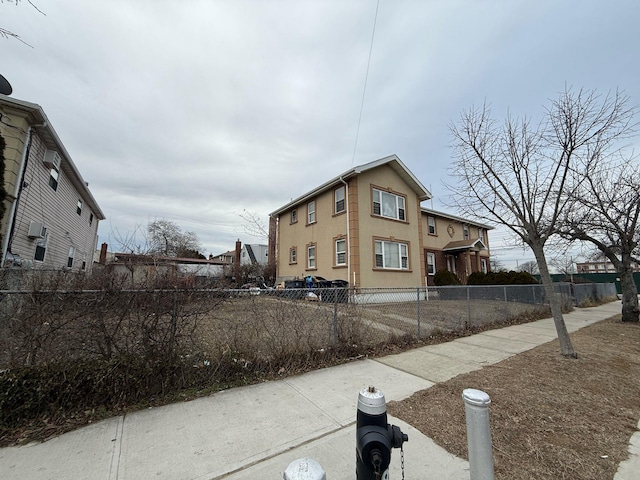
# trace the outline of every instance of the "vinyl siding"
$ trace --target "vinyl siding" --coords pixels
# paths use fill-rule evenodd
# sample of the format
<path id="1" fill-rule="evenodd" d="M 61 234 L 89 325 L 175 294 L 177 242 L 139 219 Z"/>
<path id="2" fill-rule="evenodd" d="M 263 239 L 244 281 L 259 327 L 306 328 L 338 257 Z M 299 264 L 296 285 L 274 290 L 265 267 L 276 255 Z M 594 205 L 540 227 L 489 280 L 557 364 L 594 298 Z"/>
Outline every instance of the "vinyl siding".
<path id="1" fill-rule="evenodd" d="M 77 271 L 81 270 L 83 259 L 86 255 L 86 271 L 90 271 L 94 252 L 96 248 L 96 236 L 99 222 L 96 213 L 92 212 L 86 201 L 73 185 L 67 173 L 68 169 L 63 158 L 58 180 L 58 186 L 56 191 L 49 185 L 50 169 L 42 163 L 46 148 L 41 138 L 34 133 L 24 178 L 27 186 L 22 190 L 16 216 L 14 232 L 11 247 L 11 253 L 20 255 L 23 259 L 32 261 L 36 268 L 57 269 L 66 268 L 70 246 L 76 248 L 72 270 Z M 34 261 L 37 239 L 28 238 L 28 230 L 31 221 L 41 222 L 46 226 L 48 235 L 47 247 L 44 262 Z M 81 215 L 77 215 L 77 203 L 80 198 L 83 203 Z M 91 212 L 94 216 L 92 225 L 88 225 Z"/>

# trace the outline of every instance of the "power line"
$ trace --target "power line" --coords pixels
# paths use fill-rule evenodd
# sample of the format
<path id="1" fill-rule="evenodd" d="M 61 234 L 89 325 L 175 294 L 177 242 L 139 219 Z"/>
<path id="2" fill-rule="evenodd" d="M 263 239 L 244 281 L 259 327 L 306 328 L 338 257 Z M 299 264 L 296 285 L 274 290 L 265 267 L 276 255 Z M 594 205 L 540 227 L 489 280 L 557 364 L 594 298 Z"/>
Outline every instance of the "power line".
<path id="1" fill-rule="evenodd" d="M 368 59 L 363 91 L 359 116 L 353 153 L 352 158 L 351 167 L 354 163 L 358 140 L 361 121 L 362 116 L 367 84 L 373 45 L 377 20 L 379 5 L 380 0 L 377 1 L 372 34 Z"/>

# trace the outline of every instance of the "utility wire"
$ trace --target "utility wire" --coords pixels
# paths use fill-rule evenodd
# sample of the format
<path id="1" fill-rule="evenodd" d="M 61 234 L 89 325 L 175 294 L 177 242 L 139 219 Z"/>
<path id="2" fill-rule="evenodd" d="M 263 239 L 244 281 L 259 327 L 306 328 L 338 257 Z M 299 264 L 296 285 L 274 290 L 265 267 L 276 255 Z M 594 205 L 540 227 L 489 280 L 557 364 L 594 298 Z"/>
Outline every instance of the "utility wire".
<path id="1" fill-rule="evenodd" d="M 376 10 L 374 18 L 373 28 L 368 59 L 363 91 L 359 116 L 354 147 L 352 158 L 351 167 L 354 164 L 356 151 L 358 142 L 359 133 L 363 110 L 367 84 L 371 58 L 376 26 L 379 7 L 380 0 L 377 0 Z"/>

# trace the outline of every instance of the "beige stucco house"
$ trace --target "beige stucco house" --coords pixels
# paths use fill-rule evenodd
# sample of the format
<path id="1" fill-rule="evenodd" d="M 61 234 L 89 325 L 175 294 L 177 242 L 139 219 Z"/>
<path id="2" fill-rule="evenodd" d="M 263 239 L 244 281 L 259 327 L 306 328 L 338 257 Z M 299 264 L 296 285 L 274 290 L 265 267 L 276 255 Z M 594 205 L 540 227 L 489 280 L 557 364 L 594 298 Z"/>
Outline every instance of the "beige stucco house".
<path id="1" fill-rule="evenodd" d="M 18 266 L 29 268 L 60 269 L 75 271 L 89 271 L 93 263 L 93 254 L 96 249 L 98 224 L 105 216 L 41 107 L 36 104 L 0 95 L 0 133 L 6 142 L 4 184 L 7 193 L 5 214 L 0 227 L 2 238 L 1 267 Z"/>
<path id="2" fill-rule="evenodd" d="M 489 269 L 488 226 L 450 215 L 423 208 L 420 203 L 431 198 L 431 194 L 395 154 L 351 169 L 270 213 L 270 251 L 268 256 L 276 265 L 277 281 L 305 277 L 311 275 L 332 279 L 342 279 L 357 287 L 412 287 L 433 284 L 433 276 L 437 270 L 448 268 L 464 280 L 471 272 Z"/>

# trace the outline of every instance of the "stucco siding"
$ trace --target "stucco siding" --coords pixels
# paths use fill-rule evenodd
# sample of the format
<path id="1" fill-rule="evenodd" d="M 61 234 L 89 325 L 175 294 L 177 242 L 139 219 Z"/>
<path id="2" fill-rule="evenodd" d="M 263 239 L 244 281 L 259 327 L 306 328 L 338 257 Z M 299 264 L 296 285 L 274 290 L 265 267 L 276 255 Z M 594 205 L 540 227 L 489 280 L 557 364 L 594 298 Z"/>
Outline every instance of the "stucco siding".
<path id="1" fill-rule="evenodd" d="M 378 168 L 364 172 L 358 178 L 358 188 L 360 247 L 360 278 L 358 282 L 359 286 L 368 287 L 377 287 L 381 286 L 400 287 L 411 285 L 422 285 L 423 281 L 421 277 L 421 244 L 418 225 L 420 220 L 418 210 L 413 207 L 419 201 L 415 192 L 387 164 Z M 404 270 L 380 269 L 375 267 L 375 258 L 374 249 L 376 240 L 405 243 L 409 246 L 409 260 L 408 269 Z M 375 214 L 373 208 L 373 188 L 404 197 L 406 221 L 402 221 L 385 218 Z"/>

